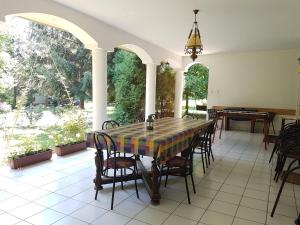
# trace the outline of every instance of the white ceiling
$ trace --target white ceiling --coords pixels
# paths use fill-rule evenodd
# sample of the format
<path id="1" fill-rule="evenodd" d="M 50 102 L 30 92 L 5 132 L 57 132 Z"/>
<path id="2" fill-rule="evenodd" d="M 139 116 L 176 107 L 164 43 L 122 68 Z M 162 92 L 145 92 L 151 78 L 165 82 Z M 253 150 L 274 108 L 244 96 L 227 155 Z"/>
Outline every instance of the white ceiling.
<path id="1" fill-rule="evenodd" d="M 200 10 L 198 17 L 199 27 L 204 47 L 204 54 L 218 53 L 223 52 L 234 52 L 283 49 L 300 48 L 300 0 L 75 0 L 53 0 L 94 17 L 109 24 L 178 54 L 183 55 L 183 50 L 186 43 L 188 34 L 191 28 L 194 18 L 192 10 L 196 8 Z"/>

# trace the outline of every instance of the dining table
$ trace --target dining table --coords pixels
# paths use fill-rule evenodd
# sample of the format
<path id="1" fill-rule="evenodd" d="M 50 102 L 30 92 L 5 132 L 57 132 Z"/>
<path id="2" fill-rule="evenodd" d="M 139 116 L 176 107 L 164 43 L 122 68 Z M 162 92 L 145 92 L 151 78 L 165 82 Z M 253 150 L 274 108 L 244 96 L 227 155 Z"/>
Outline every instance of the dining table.
<path id="1" fill-rule="evenodd" d="M 165 118 L 157 119 L 154 122 L 154 126 L 153 130 L 147 130 L 146 122 L 141 122 L 124 125 L 114 128 L 100 131 L 111 136 L 119 151 L 124 152 L 127 154 L 133 154 L 137 156 L 138 178 L 143 180 L 146 188 L 153 203 L 159 203 L 161 196 L 159 192 L 159 179 L 160 175 L 159 168 L 167 160 L 186 150 L 195 132 L 200 132 L 206 128 L 209 124 L 213 122 L 212 120 L 197 119 L 190 119 L 174 118 L 169 117 Z M 103 184 L 112 183 L 112 179 L 101 174 L 100 179 L 97 179 L 97 183 L 95 183 L 95 188 L 103 189 Z M 150 169 L 146 167 L 141 159 L 141 156 L 146 156 L 151 157 L 151 162 Z M 96 173 L 100 174 L 100 164 L 98 161 L 98 157 L 95 157 Z M 133 176 L 126 176 L 124 180 L 132 180 Z M 121 182 L 117 178 L 116 182 Z"/>

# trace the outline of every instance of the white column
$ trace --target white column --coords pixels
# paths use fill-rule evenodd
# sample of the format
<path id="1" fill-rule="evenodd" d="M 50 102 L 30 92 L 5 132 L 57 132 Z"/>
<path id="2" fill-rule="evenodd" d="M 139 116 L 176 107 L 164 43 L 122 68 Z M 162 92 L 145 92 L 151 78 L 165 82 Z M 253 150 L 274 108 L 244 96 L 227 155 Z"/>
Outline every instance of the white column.
<path id="1" fill-rule="evenodd" d="M 156 93 L 156 67 L 158 67 L 154 64 L 151 63 L 147 64 L 146 65 L 146 90 L 145 109 L 145 119 L 147 119 L 148 115 L 151 114 L 155 113 L 155 109 Z"/>
<path id="2" fill-rule="evenodd" d="M 93 131 L 100 130 L 103 122 L 108 119 L 107 118 L 107 53 L 106 51 L 102 49 L 97 48 L 92 50 L 92 83 L 93 89 L 92 87 L 93 95 Z"/>
<path id="3" fill-rule="evenodd" d="M 178 70 L 176 71 L 175 84 L 175 93 L 174 110 L 174 117 L 177 118 L 181 118 L 182 106 L 183 91 L 184 85 L 184 71 L 182 70 Z"/>

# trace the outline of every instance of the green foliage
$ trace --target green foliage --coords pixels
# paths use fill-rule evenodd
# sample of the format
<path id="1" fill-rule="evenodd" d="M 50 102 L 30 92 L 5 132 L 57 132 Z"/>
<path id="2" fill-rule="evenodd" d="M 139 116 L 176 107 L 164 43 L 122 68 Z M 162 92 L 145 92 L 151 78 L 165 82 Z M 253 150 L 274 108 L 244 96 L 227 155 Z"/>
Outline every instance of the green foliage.
<path id="1" fill-rule="evenodd" d="M 145 68 L 141 61 L 136 54 L 123 50 L 118 49 L 115 54 L 113 60 L 114 65 L 111 70 L 112 76 L 112 82 L 114 86 L 115 90 L 115 110 L 112 118 L 123 123 L 130 123 L 135 121 L 140 118 L 143 114 L 143 110 L 145 102 L 145 83 L 146 77 L 145 72 Z"/>
<path id="2" fill-rule="evenodd" d="M 195 99 L 207 99 L 208 89 L 208 78 L 209 72 L 208 68 L 200 64 L 195 64 L 190 67 L 188 71 L 185 75 L 185 83 L 184 94 Z"/>
<path id="3" fill-rule="evenodd" d="M 50 137 L 53 141 L 56 147 L 57 146 L 65 145 L 69 144 L 81 142 L 85 140 L 86 140 L 86 134 L 88 127 L 88 125 L 82 115 L 78 115 L 80 116 L 75 116 L 70 119 L 70 120 L 66 121 L 63 125 L 59 126 L 53 126 L 48 128 L 48 129 L 51 133 Z"/>
<path id="4" fill-rule="evenodd" d="M 12 160 L 24 157 L 25 156 L 33 155 L 41 152 L 48 151 L 49 151 L 51 144 L 48 138 L 48 134 L 44 133 L 37 135 L 28 135 L 21 137 L 21 141 L 18 145 L 19 150 L 17 150 L 10 152 L 7 156 L 7 160 Z"/>
<path id="5" fill-rule="evenodd" d="M 31 105 L 25 108 L 25 113 L 29 121 L 31 127 L 35 122 L 36 122 L 41 119 L 43 115 L 44 107 L 39 105 L 37 106 L 33 106 L 31 103 Z"/>
<path id="6" fill-rule="evenodd" d="M 173 111 L 174 107 L 175 89 L 175 74 L 176 72 L 171 68 L 165 64 L 161 64 L 158 71 L 156 82 L 156 110 L 158 110 L 162 116 L 166 114 L 168 115 L 169 114 Z"/>
<path id="7" fill-rule="evenodd" d="M 30 93 L 32 90 L 42 95 L 50 97 L 60 102 L 68 101 L 71 105 L 74 99 L 80 99 L 82 108 L 84 105 L 84 99 L 91 99 L 91 72 L 92 66 L 91 51 L 85 48 L 81 42 L 71 34 L 65 31 L 32 22 L 28 22 L 28 26 L 25 30 L 24 35 L 19 36 L 17 32 L 12 32 L 12 43 L 13 49 L 9 52 L 10 56 L 10 60 L 5 67 L 5 73 L 13 77 L 14 83 L 13 88 L 10 90 L 14 100 L 10 101 L 13 107 L 15 107 L 15 99 L 25 92 Z M 16 18 L 11 21 L 16 27 L 20 18 Z"/>

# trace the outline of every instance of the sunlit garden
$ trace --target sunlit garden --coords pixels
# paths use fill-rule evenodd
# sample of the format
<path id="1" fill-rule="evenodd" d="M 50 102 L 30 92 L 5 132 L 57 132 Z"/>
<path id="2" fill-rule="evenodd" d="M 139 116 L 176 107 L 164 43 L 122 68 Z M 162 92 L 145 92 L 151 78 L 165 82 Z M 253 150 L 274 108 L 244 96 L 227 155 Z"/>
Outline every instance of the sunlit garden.
<path id="1" fill-rule="evenodd" d="M 0 34 L 0 46 L 1 50 L 0 61 L 0 159 L 3 164 L 12 159 L 17 159 L 25 155 L 31 155 L 40 152 L 51 152 L 59 146 L 64 146 L 84 142 L 86 138 L 86 133 L 92 131 L 92 67 L 91 52 L 76 38 L 68 32 L 19 18 L 11 17 L 7 22 L 10 28 L 4 33 Z M 136 54 L 122 49 L 116 49 L 107 55 L 108 71 L 108 90 L 108 119 L 113 119 L 122 124 L 144 121 L 145 109 L 145 96 L 146 74 L 145 66 Z M 186 75 L 182 113 L 201 114 L 196 108 L 197 105 L 206 105 L 208 80 L 208 69 L 200 64 L 192 65 Z M 160 117 L 173 116 L 175 90 L 175 70 L 171 68 L 168 62 L 163 62 L 157 67 L 156 90 L 156 112 Z M 205 113 L 201 113 L 205 117 Z"/>

